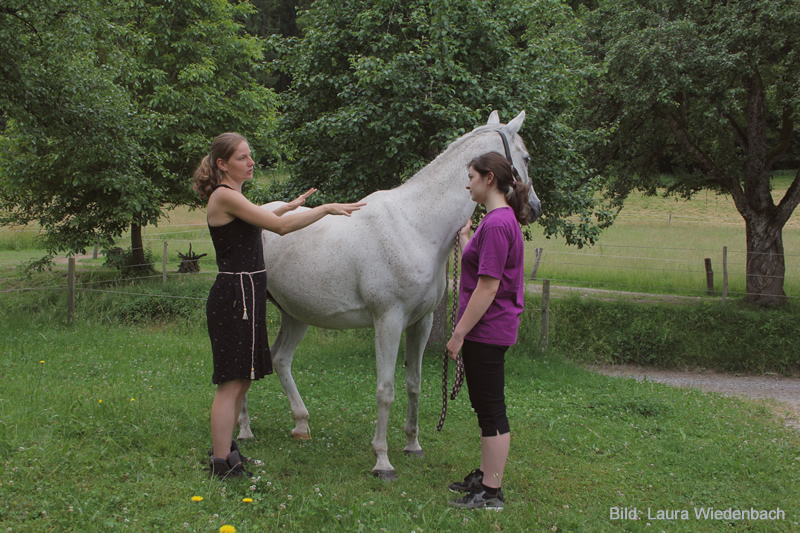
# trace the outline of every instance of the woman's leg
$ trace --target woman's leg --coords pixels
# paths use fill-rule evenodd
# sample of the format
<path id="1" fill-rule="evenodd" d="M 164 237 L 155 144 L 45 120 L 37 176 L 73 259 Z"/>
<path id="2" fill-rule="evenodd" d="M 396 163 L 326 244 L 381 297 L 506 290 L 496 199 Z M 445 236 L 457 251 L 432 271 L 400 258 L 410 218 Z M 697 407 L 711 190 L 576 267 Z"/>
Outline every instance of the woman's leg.
<path id="1" fill-rule="evenodd" d="M 219 384 L 212 404 L 210 422 L 211 420 L 212 447 L 214 458 L 226 459 L 230 452 L 231 441 L 235 426 L 244 396 L 249 388 L 251 381 L 246 379 L 236 379 Z"/>

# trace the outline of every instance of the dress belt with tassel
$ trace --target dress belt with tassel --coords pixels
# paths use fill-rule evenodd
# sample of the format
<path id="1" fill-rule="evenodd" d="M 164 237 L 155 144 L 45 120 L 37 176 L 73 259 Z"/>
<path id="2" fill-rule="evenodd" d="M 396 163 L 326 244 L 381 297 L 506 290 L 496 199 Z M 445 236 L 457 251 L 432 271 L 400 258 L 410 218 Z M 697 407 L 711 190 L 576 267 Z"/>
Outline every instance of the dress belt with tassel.
<path id="1" fill-rule="evenodd" d="M 252 272 L 224 272 L 220 271 L 219 274 L 239 276 L 240 287 L 242 295 L 242 299 L 244 310 L 242 318 L 244 320 L 248 320 L 246 299 L 243 279 L 246 275 L 248 277 L 251 285 L 252 305 L 251 309 L 255 310 L 255 292 L 253 278 L 254 274 L 266 273 L 265 269 Z M 250 378 L 251 380 L 255 379 L 254 366 L 255 336 L 255 319 L 251 321 L 251 367 Z"/>

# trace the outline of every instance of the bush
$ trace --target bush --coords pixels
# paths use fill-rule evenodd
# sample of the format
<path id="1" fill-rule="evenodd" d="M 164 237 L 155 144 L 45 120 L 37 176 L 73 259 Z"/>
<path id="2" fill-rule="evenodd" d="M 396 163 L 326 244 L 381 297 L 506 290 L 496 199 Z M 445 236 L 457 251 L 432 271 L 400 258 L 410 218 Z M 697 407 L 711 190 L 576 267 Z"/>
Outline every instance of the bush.
<path id="1" fill-rule="evenodd" d="M 795 340 L 800 332 L 800 313 L 796 310 L 737 309 L 733 304 L 723 308 L 717 303 L 672 306 L 574 299 L 551 301 L 549 345 L 568 355 L 574 361 L 589 364 L 634 364 L 667 368 L 705 368 L 729 372 L 750 372 L 755 373 L 776 372 L 789 375 L 800 370 L 800 353 Z M 527 321 L 534 322 L 538 319 L 532 315 Z"/>
<path id="2" fill-rule="evenodd" d="M 103 251 L 106 257 L 105 266 L 119 270 L 121 276 L 126 277 L 131 277 L 141 275 L 147 275 L 155 273 L 153 266 L 154 262 L 154 257 L 151 249 L 148 248 L 144 250 L 144 255 L 145 259 L 144 263 L 136 263 L 133 257 L 133 252 L 131 248 L 125 249 L 116 247 Z"/>

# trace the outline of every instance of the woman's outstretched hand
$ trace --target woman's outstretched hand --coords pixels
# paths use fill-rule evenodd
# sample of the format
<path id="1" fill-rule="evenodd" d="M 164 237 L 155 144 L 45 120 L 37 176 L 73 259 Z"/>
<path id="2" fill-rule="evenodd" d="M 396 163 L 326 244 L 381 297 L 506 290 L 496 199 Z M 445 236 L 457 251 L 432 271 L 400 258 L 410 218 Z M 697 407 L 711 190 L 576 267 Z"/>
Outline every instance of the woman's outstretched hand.
<path id="1" fill-rule="evenodd" d="M 338 204 L 340 203 L 326 204 L 328 214 L 334 215 L 338 215 L 351 216 L 352 212 L 360 210 L 363 206 L 367 205 L 366 202 L 357 202 L 359 203 Z"/>
<path id="2" fill-rule="evenodd" d="M 287 208 L 287 212 L 294 210 L 303 205 L 308 197 L 317 191 L 317 188 L 312 188 L 307 191 L 299 196 L 295 199 L 291 201 L 286 204 Z"/>

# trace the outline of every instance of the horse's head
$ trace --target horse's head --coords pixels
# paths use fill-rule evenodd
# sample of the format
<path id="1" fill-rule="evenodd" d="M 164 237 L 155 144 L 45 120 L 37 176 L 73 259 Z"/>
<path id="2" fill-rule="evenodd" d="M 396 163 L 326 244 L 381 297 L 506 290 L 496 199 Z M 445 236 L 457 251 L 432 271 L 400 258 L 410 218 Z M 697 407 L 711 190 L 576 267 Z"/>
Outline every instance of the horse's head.
<path id="1" fill-rule="evenodd" d="M 498 112 L 494 110 L 490 115 L 487 125 L 500 125 L 498 131 L 503 139 L 506 157 L 509 158 L 512 168 L 516 170 L 520 180 L 530 186 L 530 190 L 528 203 L 532 211 L 531 223 L 539 218 L 542 213 L 541 203 L 536 194 L 531 180 L 528 174 L 528 165 L 530 161 L 530 155 L 526 148 L 524 143 L 518 133 L 525 119 L 525 112 L 523 111 L 507 125 L 501 125 Z"/>

